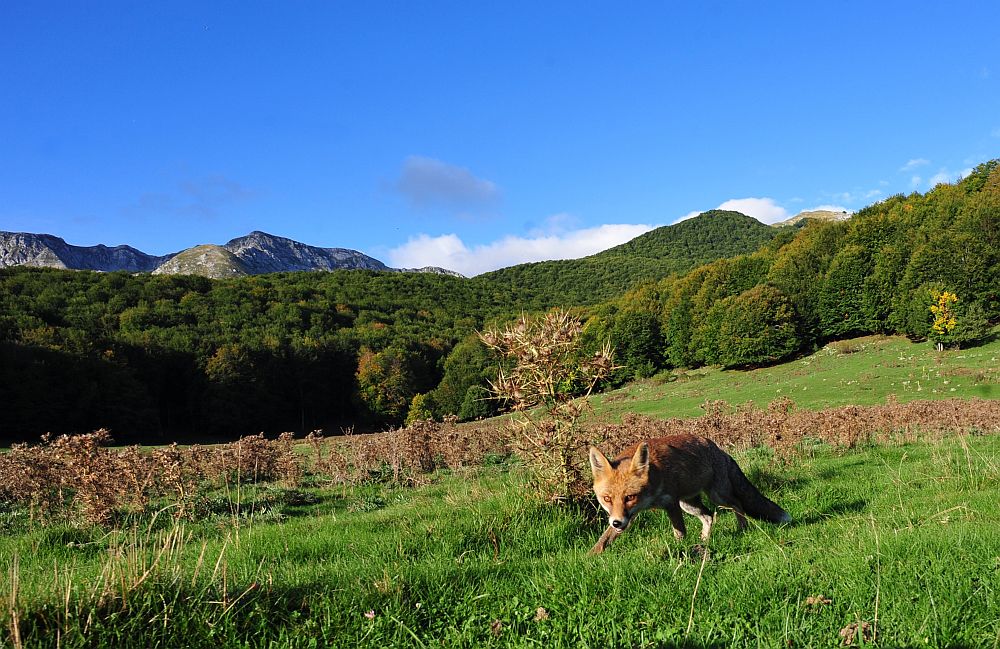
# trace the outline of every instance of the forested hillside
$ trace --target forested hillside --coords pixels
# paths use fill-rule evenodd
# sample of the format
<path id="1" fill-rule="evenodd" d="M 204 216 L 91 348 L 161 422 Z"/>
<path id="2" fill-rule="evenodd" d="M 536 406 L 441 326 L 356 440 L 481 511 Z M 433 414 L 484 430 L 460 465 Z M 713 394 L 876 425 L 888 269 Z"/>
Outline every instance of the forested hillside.
<path id="1" fill-rule="evenodd" d="M 502 288 L 517 296 L 518 303 L 523 307 L 538 310 L 559 306 L 599 304 L 617 297 L 638 283 L 660 279 L 674 273 L 682 273 L 714 260 L 752 252 L 783 233 L 781 229 L 776 229 L 738 212 L 713 210 L 677 224 L 656 229 L 621 245 L 582 259 L 549 261 L 518 265 L 483 274 L 473 280 Z"/>
<path id="2" fill-rule="evenodd" d="M 0 438 L 110 428 L 118 440 L 165 441 L 183 434 L 193 437 L 399 424 L 408 416 L 482 416 L 492 411 L 483 389 L 495 363 L 473 334 L 488 322 L 555 305 L 585 307 L 586 337 L 595 344 L 610 337 L 624 366 L 616 380 L 651 374 L 666 368 L 711 365 L 743 367 L 776 362 L 833 338 L 865 333 L 897 332 L 950 345 L 975 342 L 1000 315 L 1000 165 L 995 161 L 981 165 L 959 184 L 940 185 L 928 193 L 894 197 L 865 209 L 846 222 L 812 222 L 801 228 L 771 228 L 737 213 L 715 212 L 649 234 L 585 260 L 527 265 L 470 279 L 439 275 L 352 271 L 288 273 L 219 280 L 195 277 L 17 268 L 0 269 Z"/>

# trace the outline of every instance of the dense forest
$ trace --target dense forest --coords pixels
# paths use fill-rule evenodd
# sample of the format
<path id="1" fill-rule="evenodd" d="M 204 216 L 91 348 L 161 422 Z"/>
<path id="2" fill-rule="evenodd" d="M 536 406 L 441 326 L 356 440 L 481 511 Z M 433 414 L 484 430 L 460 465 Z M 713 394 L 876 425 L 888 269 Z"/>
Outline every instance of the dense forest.
<path id="1" fill-rule="evenodd" d="M 118 441 L 152 441 L 255 433 L 395 425 L 409 418 L 457 414 L 466 419 L 490 414 L 492 406 L 483 389 L 495 363 L 474 334 L 486 324 L 554 306 L 580 306 L 587 339 L 595 345 L 610 337 L 622 366 L 617 381 L 673 368 L 710 364 L 741 368 L 778 361 L 834 338 L 866 333 L 896 332 L 953 345 L 980 340 L 1000 314 L 1000 163 L 992 160 L 955 185 L 940 185 L 926 194 L 893 197 L 862 210 L 847 222 L 810 222 L 803 227 L 772 228 L 733 212 L 714 212 L 644 235 L 626 244 L 582 260 L 529 264 L 468 279 L 440 275 L 350 271 L 272 274 L 218 281 L 198 277 L 14 268 L 0 270 L 0 437 L 8 439 L 109 427 Z"/>

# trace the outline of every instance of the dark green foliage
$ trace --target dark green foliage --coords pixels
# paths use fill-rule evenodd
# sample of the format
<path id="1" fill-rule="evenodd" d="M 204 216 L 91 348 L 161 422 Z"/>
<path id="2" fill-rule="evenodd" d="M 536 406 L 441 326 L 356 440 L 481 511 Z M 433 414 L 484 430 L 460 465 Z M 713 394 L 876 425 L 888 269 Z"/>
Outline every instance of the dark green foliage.
<path id="1" fill-rule="evenodd" d="M 497 408 L 498 404 L 496 399 L 489 389 L 480 385 L 470 385 L 458 411 L 458 419 L 465 421 L 476 420 L 492 416 L 497 413 Z"/>
<path id="2" fill-rule="evenodd" d="M 870 274 L 871 262 L 867 251 L 859 246 L 850 245 L 841 249 L 834 258 L 819 291 L 819 323 L 823 338 L 846 337 L 866 331 L 868 322 L 863 306 L 865 280 Z"/>
<path id="3" fill-rule="evenodd" d="M 797 351 L 800 343 L 795 327 L 795 319 L 793 309 L 787 298 L 775 287 L 761 285 L 720 303 L 720 311 L 724 311 L 718 329 L 718 350 L 719 362 L 725 367 L 746 367 L 776 362 Z"/>
<path id="4" fill-rule="evenodd" d="M 845 223 L 827 223 L 808 223 L 798 236 L 786 246 L 777 251 L 768 273 L 767 282 L 779 288 L 791 301 L 801 320 L 799 329 L 808 339 L 820 337 L 819 314 L 820 293 L 824 277 L 840 247 L 848 227 Z"/>
<path id="5" fill-rule="evenodd" d="M 927 335 L 932 320 L 930 288 L 958 295 L 958 325 L 948 340 L 961 333 L 964 345 L 984 338 L 990 324 L 1000 318 L 1000 164 L 987 163 L 956 185 L 941 184 L 925 195 L 895 196 L 864 209 L 845 222 L 809 222 L 792 237 L 787 229 L 751 255 L 719 260 L 678 277 L 666 278 L 645 292 L 626 295 L 616 303 L 619 311 L 642 311 L 660 319 L 665 349 L 660 361 L 654 352 L 644 358 L 657 369 L 710 364 L 736 366 L 766 363 L 835 338 L 870 333 L 905 333 L 918 339 Z M 760 289 L 751 300 L 743 293 L 753 288 Z M 641 366 L 642 359 L 632 358 L 629 365 Z M 780 299 L 762 288 L 775 288 Z"/>
<path id="6" fill-rule="evenodd" d="M 991 331 L 991 325 L 984 309 L 981 304 L 974 303 L 967 305 L 959 305 L 957 320 L 957 325 L 950 335 L 951 343 L 960 347 L 970 346 L 984 342 L 989 338 Z"/>
<path id="7" fill-rule="evenodd" d="M 696 275 L 696 281 L 701 281 L 692 301 L 692 313 L 694 320 L 700 323 L 692 332 L 689 348 L 691 356 L 700 364 L 714 364 L 718 362 L 718 342 L 717 338 L 722 319 L 726 316 L 724 304 L 726 299 L 740 294 L 761 282 L 767 274 L 770 259 L 763 254 L 719 260 L 703 268 L 705 273 Z"/>
<path id="8" fill-rule="evenodd" d="M 109 426 L 118 441 L 172 439 L 183 433 L 192 435 L 298 431 L 352 424 L 362 413 L 373 413 L 372 424 L 396 422 L 407 408 L 371 407 L 359 395 L 356 376 L 362 347 L 376 355 L 391 347 L 405 358 L 406 380 L 393 384 L 407 404 L 415 392 L 427 392 L 440 382 L 442 359 L 456 341 L 481 325 L 489 310 L 487 297 L 466 279 L 439 275 L 342 271 L 331 273 L 293 273 L 214 281 L 199 277 L 108 274 L 23 268 L 0 269 L 0 332 L 3 336 L 0 394 L 5 407 L 0 412 L 0 436 L 30 438 L 45 432 L 81 432 Z"/>
<path id="9" fill-rule="evenodd" d="M 614 349 L 617 363 L 626 367 L 631 375 L 636 378 L 643 378 L 651 376 L 663 365 L 663 356 L 665 345 L 659 319 L 653 314 L 647 311 L 623 311 L 616 316 L 610 334 L 610 339 Z"/>
<path id="10" fill-rule="evenodd" d="M 368 420 L 398 425 L 403 423 L 413 399 L 419 393 L 427 389 L 429 383 L 426 379 L 428 369 L 424 360 L 419 353 L 393 345 L 377 353 L 364 347 L 360 354 L 357 373 L 359 409 L 362 417 Z"/>
<path id="11" fill-rule="evenodd" d="M 939 282 L 929 282 L 899 295 L 894 300 L 894 316 L 899 332 L 904 334 L 914 339 L 924 339 L 929 334 L 933 318 L 930 308 L 935 302 L 934 295 L 944 290 L 944 285 Z"/>
<path id="12" fill-rule="evenodd" d="M 468 418 L 462 414 L 463 406 L 469 399 L 469 395 L 473 388 L 481 388 L 485 390 L 489 380 L 496 378 L 497 362 L 493 354 L 482 344 L 477 335 L 470 334 L 455 346 L 444 362 L 444 373 L 441 382 L 433 391 L 436 415 L 458 414 L 461 419 L 474 418 L 491 414 L 495 406 L 477 405 L 472 416 Z"/>

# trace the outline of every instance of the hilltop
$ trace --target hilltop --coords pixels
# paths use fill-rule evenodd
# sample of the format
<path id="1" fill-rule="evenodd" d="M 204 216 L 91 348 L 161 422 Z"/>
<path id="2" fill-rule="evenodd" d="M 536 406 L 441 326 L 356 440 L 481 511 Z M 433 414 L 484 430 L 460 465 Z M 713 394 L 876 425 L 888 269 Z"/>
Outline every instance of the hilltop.
<path id="1" fill-rule="evenodd" d="M 581 259 L 549 261 L 517 265 L 476 276 L 476 280 L 494 285 L 517 295 L 522 304 L 535 310 L 558 305 L 591 305 L 610 300 L 642 282 L 656 281 L 672 274 L 684 272 L 717 259 L 752 253 L 781 234 L 782 229 L 766 225 L 749 216 L 733 211 L 711 210 L 679 223 L 658 228 L 623 244 Z"/>
<path id="2" fill-rule="evenodd" d="M 845 211 L 817 210 L 804 211 L 786 220 L 773 224 L 773 227 L 780 227 L 799 224 L 803 220 L 810 219 L 820 221 L 845 221 L 849 219 L 851 215 Z"/>

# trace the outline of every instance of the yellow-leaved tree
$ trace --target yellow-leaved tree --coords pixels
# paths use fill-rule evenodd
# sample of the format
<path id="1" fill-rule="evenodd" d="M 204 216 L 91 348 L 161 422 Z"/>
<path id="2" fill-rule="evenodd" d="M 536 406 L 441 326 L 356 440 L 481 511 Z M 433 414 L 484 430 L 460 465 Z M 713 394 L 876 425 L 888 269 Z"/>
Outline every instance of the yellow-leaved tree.
<path id="1" fill-rule="evenodd" d="M 945 343 L 950 340 L 950 335 L 958 323 L 953 305 L 959 300 L 956 294 L 945 290 L 940 292 L 935 290 L 931 292 L 934 303 L 929 308 L 934 317 L 929 336 L 935 342 L 938 351 L 942 351 Z"/>

